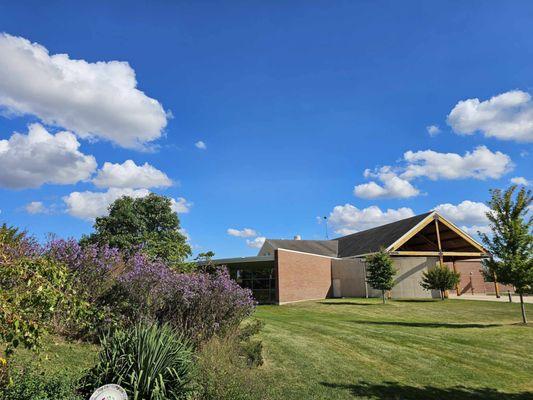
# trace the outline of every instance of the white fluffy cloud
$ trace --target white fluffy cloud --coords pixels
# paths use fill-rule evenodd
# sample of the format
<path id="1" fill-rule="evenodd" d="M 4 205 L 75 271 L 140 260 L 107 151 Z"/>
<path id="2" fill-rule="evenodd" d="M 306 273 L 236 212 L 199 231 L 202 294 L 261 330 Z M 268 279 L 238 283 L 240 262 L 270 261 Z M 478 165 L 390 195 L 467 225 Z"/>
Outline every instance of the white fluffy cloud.
<path id="1" fill-rule="evenodd" d="M 267 238 L 261 236 L 253 239 L 247 239 L 246 242 L 247 246 L 253 248 L 261 248 Z"/>
<path id="2" fill-rule="evenodd" d="M 371 228 L 413 216 L 414 214 L 412 209 L 404 207 L 397 209 L 389 209 L 382 211 L 378 206 L 371 206 L 367 208 L 360 209 L 350 204 L 341 205 L 335 206 L 329 217 L 329 222 L 336 233 L 344 235 Z"/>
<path id="3" fill-rule="evenodd" d="M 407 198 L 416 196 L 421 192 L 410 182 L 414 179 L 424 177 L 433 180 L 445 179 L 449 180 L 470 178 L 483 180 L 489 178 L 497 179 L 512 170 L 514 166 L 509 156 L 498 151 L 493 152 L 484 146 L 479 146 L 471 152 L 467 152 L 463 155 L 455 153 L 441 153 L 431 150 L 413 152 L 409 151 L 405 152 L 403 158 L 404 165 L 395 167 L 389 166 L 384 166 L 373 171 L 367 169 L 363 175 L 367 178 L 374 178 L 380 180 L 382 185 L 374 181 L 354 186 L 354 196 L 368 199 L 381 198 Z"/>
<path id="4" fill-rule="evenodd" d="M 380 185 L 373 181 L 364 184 L 356 185 L 354 188 L 354 195 L 361 198 L 371 199 L 378 198 L 407 198 L 415 196 L 419 194 L 419 190 L 414 187 L 410 182 L 397 176 L 391 169 L 392 168 L 386 166 L 381 168 L 377 172 L 372 172 L 368 170 L 365 171 L 365 177 L 371 177 L 379 179 L 384 184 Z"/>
<path id="5" fill-rule="evenodd" d="M 59 126 L 72 131 L 82 138 L 99 138 L 111 141 L 128 148 L 142 148 L 146 144 L 160 137 L 167 123 L 167 115 L 161 104 L 156 100 L 147 96 L 137 88 L 135 72 L 127 62 L 112 61 L 91 63 L 84 60 L 71 59 L 67 54 L 50 55 L 46 48 L 36 43 L 32 43 L 26 39 L 5 34 L 0 34 L 0 105 L 11 114 L 27 114 L 36 116 L 47 124 Z"/>
<path id="6" fill-rule="evenodd" d="M 30 214 L 38 214 L 47 213 L 48 211 L 47 209 L 42 202 L 38 201 L 32 201 L 25 206 L 25 210 Z"/>
<path id="7" fill-rule="evenodd" d="M 96 168 L 97 164 L 94 156 L 82 154 L 79 150 L 80 144 L 74 135 L 66 130 L 52 135 L 41 124 L 33 124 L 29 126 L 27 135 L 15 133 L 7 140 L 0 140 L 0 186 L 14 189 L 38 187 L 45 183 L 58 184 L 73 184 L 79 181 L 88 179 Z"/>
<path id="8" fill-rule="evenodd" d="M 488 100 L 482 101 L 476 98 L 459 101 L 451 111 L 447 118 L 448 123 L 456 133 L 460 134 L 469 135 L 479 132 L 483 133 L 486 137 L 493 137 L 504 140 L 513 140 L 521 142 L 533 142 L 533 102 L 529 93 L 518 90 L 513 90 L 494 96 Z"/>
<path id="9" fill-rule="evenodd" d="M 490 211 L 489 207 L 485 204 L 481 202 L 475 202 L 466 200 L 456 205 L 454 205 L 449 203 L 441 204 L 435 207 L 436 211 L 449 220 L 460 227 L 464 231 L 472 235 L 477 235 L 478 231 L 483 233 L 487 233 L 491 230 L 488 225 L 488 219 L 485 214 Z"/>
<path id="10" fill-rule="evenodd" d="M 94 192 L 90 191 L 78 192 L 73 192 L 62 198 L 67 208 L 67 213 L 75 217 L 87 220 L 92 220 L 97 217 L 107 215 L 109 205 L 122 196 L 129 196 L 134 198 L 138 198 L 147 196 L 151 192 L 146 189 L 116 188 L 111 188 L 104 192 Z M 171 208 L 178 213 L 184 213 L 188 212 L 192 204 L 181 197 L 176 200 L 172 199 Z"/>
<path id="11" fill-rule="evenodd" d="M 173 211 L 179 214 L 188 213 L 193 204 L 192 202 L 188 202 L 185 198 L 181 197 L 178 197 L 177 200 L 172 198 L 171 201 L 171 207 Z"/>
<path id="12" fill-rule="evenodd" d="M 426 129 L 428 133 L 431 137 L 433 137 L 437 135 L 441 132 L 440 128 L 436 125 L 430 125 L 426 127 Z"/>
<path id="13" fill-rule="evenodd" d="M 420 151 L 415 152 L 411 151 L 407 151 L 404 155 L 404 160 L 408 163 L 400 177 L 409 180 L 419 177 L 426 177 L 432 180 L 447 179 L 460 179 L 471 178 L 483 180 L 489 178 L 498 179 L 513 168 L 513 164 L 509 156 L 498 151 L 493 152 L 484 146 L 479 146 L 471 152 L 467 152 L 462 156 L 456 153 L 441 153 L 430 150 Z"/>
<path id="14" fill-rule="evenodd" d="M 249 228 L 245 228 L 241 230 L 236 229 L 232 228 L 228 228 L 230 229 L 227 229 L 227 233 L 232 236 L 244 238 L 247 238 L 257 236 L 257 232 L 253 229 Z"/>
<path id="15" fill-rule="evenodd" d="M 172 185 L 172 182 L 166 174 L 147 163 L 137 166 L 133 160 L 128 160 L 121 164 L 105 162 L 103 166 L 98 172 L 97 176 L 93 179 L 93 183 L 98 187 L 103 188 L 113 187 L 118 188 L 146 188 L 167 187 Z"/>
<path id="16" fill-rule="evenodd" d="M 510 179 L 511 183 L 518 185 L 528 186 L 532 183 L 523 177 L 514 177 Z"/>
<path id="17" fill-rule="evenodd" d="M 199 149 L 204 150 L 208 149 L 207 148 L 206 143 L 200 140 L 195 143 L 195 146 Z"/>

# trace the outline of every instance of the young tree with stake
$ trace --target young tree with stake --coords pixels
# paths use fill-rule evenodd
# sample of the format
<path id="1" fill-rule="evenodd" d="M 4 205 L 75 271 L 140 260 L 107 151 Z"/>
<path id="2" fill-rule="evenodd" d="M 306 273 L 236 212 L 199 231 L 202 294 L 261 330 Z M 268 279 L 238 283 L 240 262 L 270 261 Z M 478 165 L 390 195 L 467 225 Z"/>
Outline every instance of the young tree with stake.
<path id="1" fill-rule="evenodd" d="M 491 190 L 491 199 L 488 203 L 491 210 L 486 215 L 489 220 L 489 225 L 492 231 L 492 235 L 480 234 L 483 242 L 491 254 L 491 258 L 484 260 L 483 264 L 489 271 L 493 272 L 501 283 L 513 285 L 520 298 L 523 323 L 527 323 L 526 311 L 523 299 L 523 295 L 533 290 L 533 237 L 531 233 L 533 225 L 533 217 L 530 210 L 533 198 L 531 190 L 527 190 L 523 187 L 515 194 L 517 186 L 513 185 L 503 192 L 499 189 Z"/>
<path id="2" fill-rule="evenodd" d="M 390 290 L 395 286 L 394 277 L 398 271 L 393 266 L 393 261 L 387 252 L 383 248 L 377 253 L 366 257 L 367 281 L 373 289 L 381 290 L 383 303 L 386 303 L 385 291 Z"/>
<path id="3" fill-rule="evenodd" d="M 428 270 L 423 273 L 422 278 L 422 282 L 419 283 L 424 289 L 429 290 L 439 290 L 440 294 L 441 300 L 445 300 L 445 291 L 450 290 L 456 287 L 460 280 L 460 274 L 451 270 L 444 265 L 436 265 L 435 267 Z"/>

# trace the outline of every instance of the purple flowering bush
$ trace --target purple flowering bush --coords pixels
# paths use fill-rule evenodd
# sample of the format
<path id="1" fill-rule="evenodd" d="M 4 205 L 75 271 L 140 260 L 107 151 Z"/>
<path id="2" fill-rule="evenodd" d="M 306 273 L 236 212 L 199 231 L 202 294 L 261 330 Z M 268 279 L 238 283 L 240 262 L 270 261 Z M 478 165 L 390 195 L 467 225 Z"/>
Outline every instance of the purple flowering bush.
<path id="1" fill-rule="evenodd" d="M 242 288 L 234 281 L 230 277 L 226 269 L 220 269 L 211 274 L 204 273 L 174 274 L 167 275 L 154 290 L 154 298 L 157 302 L 156 313 L 157 320 L 162 323 L 169 323 L 184 333 L 195 342 L 205 341 L 214 335 L 227 333 L 230 329 L 235 328 L 246 318 L 253 313 L 256 303 L 250 290 Z"/>

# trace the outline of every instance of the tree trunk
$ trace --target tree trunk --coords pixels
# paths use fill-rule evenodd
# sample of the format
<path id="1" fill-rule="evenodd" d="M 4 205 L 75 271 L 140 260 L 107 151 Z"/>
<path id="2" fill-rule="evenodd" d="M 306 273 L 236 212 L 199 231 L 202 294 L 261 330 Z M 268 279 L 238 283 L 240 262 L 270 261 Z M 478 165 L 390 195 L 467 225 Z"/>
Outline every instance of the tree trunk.
<path id="1" fill-rule="evenodd" d="M 444 291 L 440 290 L 440 295 L 442 302 L 445 298 L 444 295 Z"/>
<path id="2" fill-rule="evenodd" d="M 523 299 L 523 294 L 521 293 L 518 295 L 520 296 L 521 310 L 523 322 L 525 324 L 527 324 L 527 320 L 525 306 Z"/>
<path id="3" fill-rule="evenodd" d="M 382 290 L 382 299 L 384 305 L 386 303 L 385 292 L 386 291 Z"/>

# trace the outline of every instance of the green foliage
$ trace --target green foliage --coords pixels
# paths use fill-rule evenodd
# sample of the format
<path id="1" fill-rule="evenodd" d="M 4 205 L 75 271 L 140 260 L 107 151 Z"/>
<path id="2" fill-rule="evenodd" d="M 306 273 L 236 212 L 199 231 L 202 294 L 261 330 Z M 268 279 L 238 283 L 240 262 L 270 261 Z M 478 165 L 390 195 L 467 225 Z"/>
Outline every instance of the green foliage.
<path id="1" fill-rule="evenodd" d="M 524 293 L 533 286 L 533 238 L 531 231 L 533 224 L 533 217 L 528 215 L 533 198 L 531 191 L 522 188 L 515 196 L 516 186 L 512 186 L 503 193 L 499 190 L 491 190 L 492 197 L 488 204 L 492 210 L 487 214 L 492 232 L 492 236 L 481 234 L 483 242 L 493 257 L 484 261 L 484 266 L 490 270 L 495 272 L 499 282 L 512 285 L 515 287 L 517 293 Z"/>
<path id="2" fill-rule="evenodd" d="M 373 254 L 366 257 L 367 281 L 373 288 L 382 291 L 382 295 L 383 303 L 385 303 L 385 291 L 390 290 L 395 286 L 394 277 L 397 271 L 393 266 L 393 262 L 390 256 L 385 250 L 381 249 L 378 253 Z"/>
<path id="3" fill-rule="evenodd" d="M 0 230 L 0 339 L 5 345 L 5 353 L 9 356 L 20 345 L 30 349 L 35 349 L 39 345 L 42 334 L 50 327 L 59 310 L 64 310 L 64 318 L 71 318 L 76 314 L 79 305 L 70 299 L 74 297 L 69 285 L 68 272 L 64 265 L 38 253 L 35 249 L 31 240 L 27 238 L 25 233 L 21 233 L 16 229 L 3 225 Z"/>
<path id="4" fill-rule="evenodd" d="M 429 290 L 439 290 L 442 301 L 445 298 L 444 293 L 447 290 L 451 290 L 459 283 L 460 279 L 460 274 L 451 270 L 444 265 L 437 265 L 427 271 L 423 272 L 422 276 L 422 280 L 420 284 L 424 289 Z"/>
<path id="5" fill-rule="evenodd" d="M 95 232 L 89 236 L 82 239 L 82 243 L 91 243 L 106 244 L 130 253 L 140 248 L 149 256 L 154 259 L 159 259 L 177 267 L 183 262 L 185 258 L 191 255 L 191 249 L 180 229 L 180 222 L 178 216 L 172 209 L 172 204 L 170 198 L 153 194 L 142 198 L 122 197 L 109 206 L 109 215 L 97 218 L 94 226 Z"/>
<path id="6" fill-rule="evenodd" d="M 513 185 L 503 192 L 499 190 L 491 190 L 491 199 L 488 203 L 491 211 L 486 214 L 492 231 L 492 235 L 480 234 L 484 244 L 491 254 L 491 258 L 483 261 L 484 267 L 495 274 L 500 282 L 514 286 L 516 292 L 520 294 L 523 322 L 527 322 L 525 310 L 523 303 L 523 294 L 531 292 L 533 288 L 533 237 L 531 233 L 533 225 L 533 216 L 530 210 L 533 199 L 532 191 L 521 188 L 515 196 L 517 186 Z"/>
<path id="7" fill-rule="evenodd" d="M 261 322 L 253 322 L 249 328 L 245 328 L 246 332 L 234 332 L 223 337 L 216 336 L 212 338 L 200 348 L 197 365 L 196 380 L 198 387 L 197 397 L 204 400 L 242 400 L 269 399 L 269 388 L 261 378 L 261 371 L 255 367 L 260 364 L 251 362 L 250 354 L 246 348 L 252 339 L 254 343 L 261 343 L 247 335 L 262 327 Z M 244 335 L 248 338 L 243 342 Z"/>
<path id="8" fill-rule="evenodd" d="M 3 388 L 0 388 L 0 398 L 3 400 L 82 400 L 82 397 L 76 394 L 75 385 L 72 380 L 64 376 L 58 376 L 50 377 L 43 375 L 31 373 L 29 368 L 25 368 L 22 372 L 12 374 L 12 383 Z"/>
<path id="9" fill-rule="evenodd" d="M 102 349 L 98 356 L 97 364 L 93 367 L 81 381 L 81 391 L 86 395 L 90 395 L 91 391 L 100 386 L 111 382 L 121 385 L 132 399 L 155 400 L 168 400 L 183 399 L 191 391 L 192 367 L 194 361 L 192 347 L 168 325 L 151 325 L 139 324 L 128 330 L 116 330 L 113 336 L 103 336 L 101 343 Z"/>

